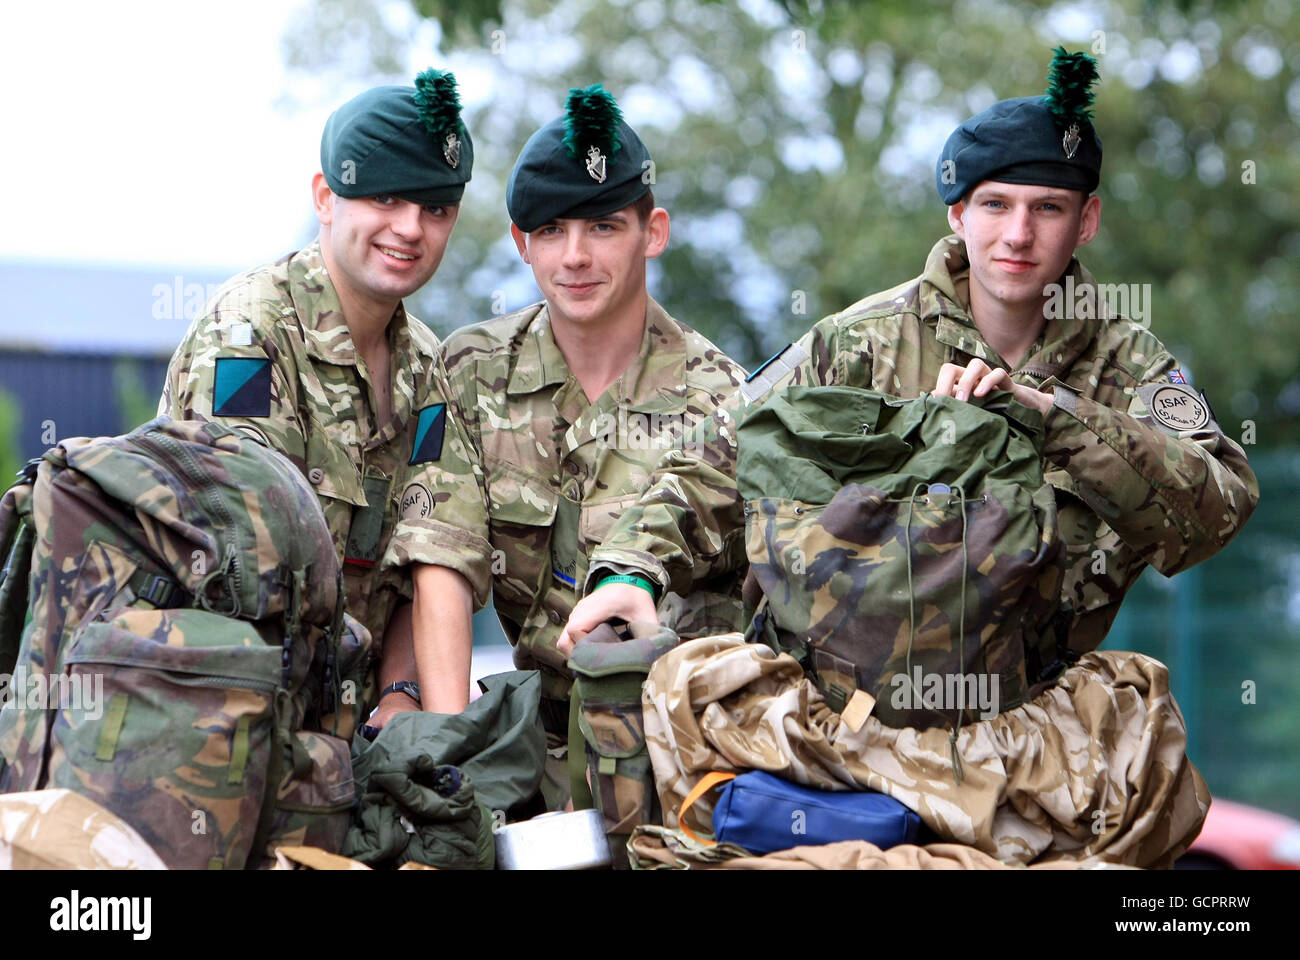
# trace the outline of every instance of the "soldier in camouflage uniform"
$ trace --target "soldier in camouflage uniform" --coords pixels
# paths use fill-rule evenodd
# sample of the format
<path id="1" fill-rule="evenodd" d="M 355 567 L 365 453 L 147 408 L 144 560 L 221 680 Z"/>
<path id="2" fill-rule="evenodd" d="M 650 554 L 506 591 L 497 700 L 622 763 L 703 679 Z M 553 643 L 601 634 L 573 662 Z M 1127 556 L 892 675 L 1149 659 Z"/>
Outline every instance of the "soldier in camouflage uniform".
<path id="1" fill-rule="evenodd" d="M 490 590 L 519 667 L 542 671 L 544 716 L 554 758 L 562 755 L 568 727 L 569 651 L 556 643 L 588 570 L 588 556 L 623 510 L 636 501 L 659 457 L 738 388 L 744 372 L 703 336 L 668 315 L 645 290 L 645 261 L 662 253 L 669 236 L 669 214 L 654 205 L 648 178 L 650 155 L 600 85 L 571 93 L 566 114 L 535 133 L 525 146 L 510 177 L 507 202 L 518 252 L 531 266 L 546 300 L 512 314 L 461 329 L 448 337 L 444 347 L 455 407 L 465 421 L 474 455 L 484 476 L 486 508 L 459 536 L 430 525 L 420 504 L 431 504 L 434 519 L 458 490 L 441 491 L 434 480 L 415 472 L 405 498 L 417 507 L 404 514 L 398 537 L 401 560 L 426 562 L 452 551 L 463 557 L 480 603 Z M 689 599 L 663 598 L 661 614 L 685 634 L 697 636 L 736 628 L 740 617 L 735 577 L 711 591 L 694 591 Z M 562 778 L 552 764 L 548 804 L 563 804 Z M 650 620 L 657 619 L 653 587 L 643 580 L 639 589 L 649 601 Z"/>
<path id="2" fill-rule="evenodd" d="M 179 419 L 216 419 L 288 455 L 316 490 L 343 566 L 348 611 L 370 630 L 378 654 L 387 635 L 403 638 L 379 667 L 385 715 L 403 704 L 418 705 L 418 687 L 400 681 L 414 680 L 410 638 L 411 571 L 381 565 L 399 515 L 400 473 L 412 463 L 438 473 L 445 463 L 466 462 L 464 435 L 446 407 L 448 390 L 437 337 L 406 311 L 401 301 L 430 279 L 442 258 L 472 166 L 472 143 L 460 116 L 454 76 L 429 69 L 416 78 L 415 85 L 371 89 L 340 107 L 327 121 L 321 144 L 322 171 L 312 179 L 320 236 L 302 250 L 229 280 L 192 324 L 171 360 L 158 412 Z M 451 560 L 432 573 L 461 585 L 467 624 L 469 587 Z M 477 487 L 472 477 L 447 476 L 442 485 Z"/>
<path id="3" fill-rule="evenodd" d="M 937 167 L 937 184 L 955 234 L 936 243 L 920 276 L 824 319 L 752 375 L 738 396 L 702 427 L 695 446 L 666 454 L 639 504 L 624 513 L 590 561 L 584 599 L 576 606 L 565 631 L 580 632 L 613 617 L 644 619 L 645 600 L 621 584 L 599 586 L 610 573 L 638 574 L 664 589 L 688 594 L 694 583 L 745 565 L 745 514 L 736 483 L 736 427 L 753 405 L 790 384 L 853 386 L 909 398 L 927 391 L 963 401 L 999 388 L 1044 415 L 1044 471 L 1055 490 L 1068 567 L 1058 601 L 1069 650 L 1076 658 L 1101 644 L 1127 592 L 1148 564 L 1168 576 L 1214 555 L 1242 527 L 1258 500 L 1258 486 L 1241 447 L 1222 432 L 1203 394 L 1190 389 L 1174 358 L 1147 328 L 1107 312 L 1093 276 L 1071 255 L 1100 228 L 1100 199 L 1092 193 L 1099 180 L 1101 145 L 1086 112 L 1057 98 L 1003 100 L 953 131 Z M 1209 797 L 1199 775 L 1194 776 L 1199 814 L 1182 821 L 1193 837 Z M 695 744 L 678 724 L 671 725 L 683 763 Z M 1161 720 L 1181 729 L 1181 719 L 1160 699 Z M 685 676 L 674 666 L 662 682 L 683 685 Z M 1089 58 L 1074 54 L 1062 69 L 1079 68 Z M 1038 794 L 1060 786 L 1034 780 Z M 1007 849 L 990 839 L 989 853 Z M 1074 293 L 1062 310 L 1061 292 Z M 1089 749 L 1086 738 L 1070 749 Z"/>

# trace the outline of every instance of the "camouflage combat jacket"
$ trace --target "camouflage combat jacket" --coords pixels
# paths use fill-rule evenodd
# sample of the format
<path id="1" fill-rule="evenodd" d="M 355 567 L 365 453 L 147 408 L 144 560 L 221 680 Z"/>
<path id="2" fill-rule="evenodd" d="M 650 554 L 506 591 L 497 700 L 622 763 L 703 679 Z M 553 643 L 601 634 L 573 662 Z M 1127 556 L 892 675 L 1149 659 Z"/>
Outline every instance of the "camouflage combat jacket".
<path id="1" fill-rule="evenodd" d="M 404 516 L 398 535 L 402 561 L 411 562 L 459 550 L 481 604 L 490 584 L 495 607 L 521 668 L 542 670 L 544 696 L 565 697 L 571 676 L 555 646 L 588 570 L 588 554 L 603 540 L 615 519 L 638 499 L 660 457 L 737 390 L 745 372 L 704 337 L 673 319 L 651 298 L 641 350 L 625 372 L 594 403 L 590 403 L 553 339 L 544 303 L 454 332 L 443 346 L 454 399 L 484 477 L 485 511 L 455 540 L 446 527 L 428 530 L 418 511 Z M 740 613 L 738 582 L 733 575 L 727 584 L 700 592 L 677 611 L 679 632 L 689 635 L 736 628 Z M 444 501 L 457 496 L 414 471 L 412 497 L 431 500 L 436 518 Z M 490 540 L 488 551 L 475 546 Z"/>
<path id="2" fill-rule="evenodd" d="M 1067 561 L 1059 614 L 1073 652 L 1095 650 L 1109 630 L 1123 597 L 1147 564 L 1169 576 L 1215 554 L 1247 520 L 1258 499 L 1258 484 L 1241 447 L 1221 432 L 1207 403 L 1184 386 L 1175 360 L 1150 331 L 1126 319 L 1106 319 L 1092 276 L 1073 258 L 1069 266 L 1078 305 L 1063 319 L 1048 319 L 1040 336 L 1014 371 L 984 340 L 969 315 L 969 265 L 963 242 L 951 235 L 934 246 L 921 277 L 865 299 L 818 322 L 806 335 L 759 369 L 684 450 L 667 453 L 639 504 L 625 512 L 591 560 L 592 579 L 609 571 L 638 572 L 675 591 L 688 592 L 693 581 L 746 565 L 744 505 L 737 491 L 735 427 L 750 405 L 788 384 L 854 386 L 910 399 L 933 388 L 943 363 L 967 364 L 978 356 L 991 367 L 1008 369 L 1015 382 L 1036 388 L 1055 387 L 1055 403 L 1045 416 L 1044 477 L 1055 489 Z M 1149 406 L 1153 399 L 1196 409 L 1181 430 L 1177 412 L 1154 416 Z"/>
<path id="3" fill-rule="evenodd" d="M 377 652 L 390 616 L 401 597 L 411 597 L 409 570 L 382 563 L 401 509 L 400 479 L 412 460 L 437 473 L 445 463 L 465 462 L 463 432 L 448 414 L 446 377 L 436 335 L 399 306 L 388 326 L 392 420 L 378 424 L 372 383 L 363 358 L 356 351 L 317 241 L 302 250 L 227 281 L 192 324 L 170 362 L 158 413 L 178 419 L 213 419 L 255 437 L 289 457 L 316 490 L 343 569 L 348 611 L 371 631 Z M 472 477 L 442 477 L 443 487 L 477 486 Z"/>

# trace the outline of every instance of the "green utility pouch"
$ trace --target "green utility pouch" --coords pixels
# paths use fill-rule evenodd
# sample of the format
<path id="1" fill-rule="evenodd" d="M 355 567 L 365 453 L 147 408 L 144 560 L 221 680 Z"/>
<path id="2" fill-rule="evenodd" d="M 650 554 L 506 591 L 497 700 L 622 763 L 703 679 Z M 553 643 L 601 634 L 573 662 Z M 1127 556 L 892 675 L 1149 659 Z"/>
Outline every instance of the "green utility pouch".
<path id="1" fill-rule="evenodd" d="M 642 687 L 652 664 L 679 643 L 676 633 L 656 624 L 627 624 L 618 629 L 605 623 L 577 642 L 568 663 L 576 678 L 570 696 L 569 770 L 575 809 L 597 808 L 604 817 L 607 834 L 628 835 L 637 824 L 661 822 L 652 769 L 645 742 L 641 700 Z"/>

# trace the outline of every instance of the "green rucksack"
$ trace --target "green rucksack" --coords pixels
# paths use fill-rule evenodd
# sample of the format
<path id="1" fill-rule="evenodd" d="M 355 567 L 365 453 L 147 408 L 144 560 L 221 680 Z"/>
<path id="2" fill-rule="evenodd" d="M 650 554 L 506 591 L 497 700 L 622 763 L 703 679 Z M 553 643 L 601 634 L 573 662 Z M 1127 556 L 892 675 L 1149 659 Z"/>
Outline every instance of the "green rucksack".
<path id="1" fill-rule="evenodd" d="M 367 630 L 345 614 L 339 561 L 314 491 L 287 458 L 216 423 L 180 422 L 158 418 L 121 437 L 66 439 L 27 468 L 0 503 L 0 545 L 8 549 L 0 591 L 0 663 L 13 666 L 0 716 L 0 791 L 65 787 L 87 796 L 131 824 L 170 867 L 233 868 L 261 866 L 277 843 L 306 844 L 337 851 L 346 834 L 355 800 L 348 741 L 358 721 L 370 641 Z"/>
<path id="2" fill-rule="evenodd" d="M 860 724 L 869 712 L 890 727 L 956 727 L 1014 708 L 1038 690 L 1034 686 L 1058 675 L 1069 659 L 1056 613 L 1064 570 L 1053 489 L 1044 481 L 1041 459 L 1042 417 L 1001 392 L 967 402 L 927 395 L 905 401 L 858 388 L 793 386 L 776 393 L 739 426 L 738 486 L 746 505 L 746 544 L 751 577 L 761 591 L 747 637 L 795 655 L 838 713 L 863 692 L 851 712 Z"/>

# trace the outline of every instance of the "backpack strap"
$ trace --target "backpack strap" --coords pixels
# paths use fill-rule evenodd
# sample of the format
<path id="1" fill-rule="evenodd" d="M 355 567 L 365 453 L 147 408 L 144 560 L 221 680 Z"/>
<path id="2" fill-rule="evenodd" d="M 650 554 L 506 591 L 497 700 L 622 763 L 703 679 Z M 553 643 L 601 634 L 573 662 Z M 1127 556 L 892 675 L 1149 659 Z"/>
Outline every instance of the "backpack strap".
<path id="1" fill-rule="evenodd" d="M 36 530 L 31 517 L 31 498 L 41 457 L 28 461 L 18 473 L 16 480 L 0 499 L 0 672 L 12 674 L 19 653 L 20 643 L 29 603 L 29 582 Z"/>

